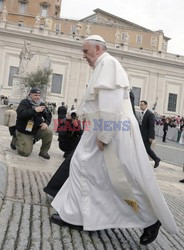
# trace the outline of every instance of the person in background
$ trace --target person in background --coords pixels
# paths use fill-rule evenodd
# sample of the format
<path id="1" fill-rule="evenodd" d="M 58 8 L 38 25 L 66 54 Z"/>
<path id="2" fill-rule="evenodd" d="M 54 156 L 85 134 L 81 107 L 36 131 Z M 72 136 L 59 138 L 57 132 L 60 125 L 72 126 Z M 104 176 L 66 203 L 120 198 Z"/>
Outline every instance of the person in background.
<path id="1" fill-rule="evenodd" d="M 57 113 L 56 112 L 56 103 L 52 103 L 53 105 L 53 114 Z"/>
<path id="2" fill-rule="evenodd" d="M 5 111 L 4 116 L 4 125 L 9 127 L 9 131 L 11 136 L 12 136 L 12 140 L 11 141 L 10 146 L 14 151 L 16 148 L 16 133 L 15 135 L 16 128 L 16 124 L 17 114 L 13 106 L 13 104 L 10 104 L 8 110 Z"/>
<path id="3" fill-rule="evenodd" d="M 164 134 L 163 135 L 162 142 L 165 142 L 166 144 L 166 137 L 168 130 L 169 124 L 169 120 L 170 119 L 166 118 L 163 124 L 163 130 Z"/>
<path id="4" fill-rule="evenodd" d="M 57 110 L 58 114 L 58 120 L 61 119 L 66 119 L 67 109 L 67 107 L 66 107 L 64 102 L 62 102 L 61 106 L 58 107 L 58 112 Z"/>
<path id="5" fill-rule="evenodd" d="M 59 137 L 59 146 L 61 150 L 65 152 L 63 157 L 65 158 L 65 159 L 52 177 L 48 183 L 46 187 L 43 188 L 44 192 L 52 196 L 53 197 L 57 196 L 56 195 L 67 179 L 69 175 L 70 165 L 71 160 L 77 146 L 81 138 L 83 132 L 81 128 L 82 124 L 77 120 L 77 116 L 75 112 L 71 112 L 71 115 L 69 112 L 67 115 L 67 119 L 63 123 L 61 128 L 60 126 Z"/>
<path id="6" fill-rule="evenodd" d="M 71 110 L 75 110 L 75 106 L 73 105 L 72 104 Z"/>
<path id="7" fill-rule="evenodd" d="M 154 129 L 155 123 L 155 117 L 153 113 L 147 108 L 147 102 L 144 100 L 143 99 L 140 103 L 141 114 L 142 118 L 140 124 L 139 122 L 140 128 L 140 129 L 144 144 L 147 152 L 151 159 L 152 159 L 155 161 L 154 168 L 156 168 L 158 167 L 161 160 L 154 152 L 151 148 L 151 145 L 153 141 L 155 138 L 155 127 Z"/>
<path id="8" fill-rule="evenodd" d="M 41 100 L 40 97 L 42 92 L 37 88 L 32 88 L 27 98 L 22 100 L 19 105 L 17 109 L 16 135 L 16 147 L 19 155 L 26 157 L 30 155 L 33 149 L 33 141 L 38 139 L 42 139 L 42 144 L 40 150 L 39 155 L 45 159 L 50 159 L 50 155 L 48 153 L 51 145 L 53 133 L 49 126 L 51 122 L 52 114 Z"/>
<path id="9" fill-rule="evenodd" d="M 181 135 L 184 125 L 184 120 L 182 119 L 181 119 L 179 124 L 177 126 L 178 131 L 177 142 L 181 141 L 180 140 Z"/>
<path id="10" fill-rule="evenodd" d="M 181 133 L 179 141 L 180 144 L 184 145 L 184 122 L 182 121 L 181 120 L 180 129 Z"/>
<path id="11" fill-rule="evenodd" d="M 59 148 L 64 152 L 64 156 L 62 157 L 66 158 L 74 148 L 75 148 L 79 141 L 83 131 L 82 130 L 81 125 L 77 119 L 77 116 L 75 112 L 71 112 L 67 114 L 66 119 L 63 123 L 62 122 L 59 128 L 58 126 L 58 134 Z"/>
<path id="12" fill-rule="evenodd" d="M 9 98 L 6 96 L 4 99 L 4 105 L 8 105 L 9 103 Z"/>

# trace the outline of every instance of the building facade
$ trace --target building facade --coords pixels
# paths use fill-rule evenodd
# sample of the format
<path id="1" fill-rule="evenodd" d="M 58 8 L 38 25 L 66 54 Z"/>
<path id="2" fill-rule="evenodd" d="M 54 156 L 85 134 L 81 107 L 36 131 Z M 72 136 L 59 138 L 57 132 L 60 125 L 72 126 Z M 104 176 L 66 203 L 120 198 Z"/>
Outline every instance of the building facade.
<path id="1" fill-rule="evenodd" d="M 31 49 L 35 55 L 31 58 L 30 70 L 33 71 L 40 67 L 44 67 L 48 62 L 53 72 L 50 79 L 50 83 L 47 87 L 47 94 L 46 98 L 48 102 L 56 102 L 59 106 L 63 100 L 70 108 L 73 103 L 77 108 L 85 92 L 91 72 L 91 70 L 83 57 L 81 50 L 83 40 L 89 35 L 98 34 L 104 37 L 107 42 L 108 52 L 117 58 L 125 69 L 128 75 L 132 89 L 135 95 L 135 103 L 137 108 L 141 99 L 147 100 L 150 109 L 154 109 L 157 113 L 167 115 L 179 115 L 184 116 L 184 57 L 182 56 L 167 53 L 167 43 L 170 39 L 165 37 L 162 31 L 151 31 L 105 12 L 101 10 L 97 9 L 93 15 L 80 20 L 61 19 L 56 17 L 50 30 L 46 27 L 35 26 L 35 22 L 32 26 L 24 25 L 19 26 L 16 22 L 12 23 L 8 18 L 0 21 L 0 90 L 2 95 L 8 96 L 13 99 L 13 79 L 18 70 L 20 58 L 19 57 L 24 41 L 30 41 Z"/>
<path id="2" fill-rule="evenodd" d="M 17 16 L 20 18 L 22 17 L 20 16 L 26 17 L 26 16 L 31 18 L 36 16 L 39 14 L 43 17 L 49 16 L 54 17 L 59 17 L 60 15 L 60 9 L 62 1 L 63 0 L 45 0 L 47 1 L 41 0 L 0 0 L 0 9 L 2 10 L 5 5 L 9 14 L 9 21 L 14 21 L 13 16 Z"/>
<path id="3" fill-rule="evenodd" d="M 35 23 L 35 20 L 36 16 L 40 16 L 40 24 L 44 25 L 44 21 L 46 17 L 55 18 L 59 18 L 60 16 L 60 12 L 62 0 L 45 0 L 47 1 L 41 0 L 0 0 L 0 12 L 2 12 L 4 7 L 6 7 L 8 13 L 8 17 L 7 19 L 9 23 L 12 23 L 17 24 L 20 26 L 24 26 L 33 27 Z"/>

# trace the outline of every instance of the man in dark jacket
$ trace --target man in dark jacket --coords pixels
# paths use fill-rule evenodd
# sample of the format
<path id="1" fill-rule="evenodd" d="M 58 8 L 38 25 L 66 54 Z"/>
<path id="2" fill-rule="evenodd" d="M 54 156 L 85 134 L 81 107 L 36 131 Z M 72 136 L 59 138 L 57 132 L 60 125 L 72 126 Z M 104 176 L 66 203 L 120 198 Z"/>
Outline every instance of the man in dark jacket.
<path id="1" fill-rule="evenodd" d="M 63 104 L 59 107 L 58 108 L 58 112 L 57 110 L 58 114 L 58 120 L 61 119 L 65 119 L 66 118 L 67 110 L 67 109 L 64 102 L 61 103 Z"/>
<path id="2" fill-rule="evenodd" d="M 72 114 L 67 114 L 66 119 L 67 120 L 63 120 L 63 121 L 58 128 L 58 134 L 59 147 L 64 153 L 64 158 L 66 158 L 69 154 L 77 145 L 83 132 L 81 128 L 81 125 L 77 119 L 77 116 L 75 112 L 70 113 Z"/>
<path id="3" fill-rule="evenodd" d="M 162 141 L 163 142 L 167 143 L 166 142 L 166 137 L 168 130 L 169 124 L 169 120 L 167 117 L 164 121 L 163 126 L 163 133 L 164 131 Z"/>
<path id="4" fill-rule="evenodd" d="M 153 113 L 148 109 L 147 108 L 147 102 L 143 100 L 143 101 L 140 102 L 141 116 L 141 121 L 139 121 L 141 133 L 146 150 L 148 154 L 155 162 L 154 168 L 158 167 L 161 159 L 158 157 L 157 156 L 151 148 L 151 145 L 153 141 L 155 138 L 155 131 L 154 127 L 155 123 L 155 117 Z"/>
<path id="5" fill-rule="evenodd" d="M 67 113 L 66 119 L 61 123 L 58 131 L 59 133 L 59 139 L 58 137 L 59 144 L 59 148 L 63 151 L 65 152 L 64 157 L 65 158 L 66 158 L 62 163 L 56 172 L 52 177 L 47 185 L 43 190 L 48 194 L 54 197 L 55 197 L 58 192 L 65 182 L 69 176 L 70 162 L 74 153 L 75 150 L 79 142 L 83 132 L 81 128 L 81 123 L 77 120 L 77 116 L 75 112 L 72 112 L 71 115 Z"/>
<path id="6" fill-rule="evenodd" d="M 33 139 L 35 140 L 42 139 L 42 144 L 39 155 L 40 156 L 46 159 L 50 159 L 50 154 L 49 156 L 48 151 L 51 145 L 52 139 L 52 130 L 48 127 L 50 124 L 52 116 L 50 111 L 47 108 L 44 103 L 40 102 L 40 97 L 41 93 L 39 89 L 33 87 L 30 92 L 26 99 L 23 99 L 20 103 L 17 109 L 16 135 L 16 146 L 18 153 L 22 156 L 28 156 L 31 154 L 33 147 Z"/>

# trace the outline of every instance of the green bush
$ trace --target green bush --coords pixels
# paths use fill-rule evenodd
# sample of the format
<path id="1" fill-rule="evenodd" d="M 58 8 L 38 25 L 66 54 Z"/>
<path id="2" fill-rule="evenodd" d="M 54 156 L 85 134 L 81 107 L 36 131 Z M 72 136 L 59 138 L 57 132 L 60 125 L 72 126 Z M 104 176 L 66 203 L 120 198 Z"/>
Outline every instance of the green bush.
<path id="1" fill-rule="evenodd" d="M 45 68 L 43 69 L 39 69 L 35 72 L 30 73 L 22 79 L 22 83 L 25 87 L 26 88 L 30 89 L 34 87 L 36 87 L 40 89 L 44 92 L 45 92 L 49 83 L 49 79 L 51 74 L 52 74 L 52 70 L 50 69 Z"/>

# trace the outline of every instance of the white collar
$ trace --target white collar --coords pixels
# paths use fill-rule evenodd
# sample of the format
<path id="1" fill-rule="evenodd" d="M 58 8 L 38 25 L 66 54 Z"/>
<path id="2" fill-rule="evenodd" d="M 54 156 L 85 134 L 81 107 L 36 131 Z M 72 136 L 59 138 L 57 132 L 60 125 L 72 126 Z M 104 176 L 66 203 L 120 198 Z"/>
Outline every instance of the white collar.
<path id="1" fill-rule="evenodd" d="M 147 109 L 143 110 L 145 111 L 141 110 L 141 112 L 143 115 L 146 113 Z M 144 113 L 142 113 L 142 112 L 143 112 Z"/>
<path id="2" fill-rule="evenodd" d="M 93 70 L 101 60 L 101 59 L 107 55 L 109 53 L 105 52 L 101 54 L 97 59 L 94 65 Z"/>

